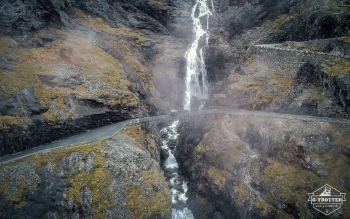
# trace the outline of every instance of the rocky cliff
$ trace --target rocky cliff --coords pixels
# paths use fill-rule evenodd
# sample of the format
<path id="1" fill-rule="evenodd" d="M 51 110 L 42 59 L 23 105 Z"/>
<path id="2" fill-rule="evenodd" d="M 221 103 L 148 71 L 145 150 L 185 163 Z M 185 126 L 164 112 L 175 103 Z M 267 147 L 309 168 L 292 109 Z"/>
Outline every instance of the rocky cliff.
<path id="1" fill-rule="evenodd" d="M 206 63 L 211 84 L 211 95 L 204 108 L 235 108 L 348 119 L 349 115 L 349 30 L 349 2 L 345 1 L 214 1 L 216 8 L 211 25 L 210 47 L 206 50 Z M 196 218 L 349 218 L 350 205 L 345 203 L 340 210 L 327 216 L 315 210 L 308 200 L 307 194 L 316 190 L 325 184 L 332 184 L 342 192 L 349 192 L 349 175 L 346 170 L 349 166 L 349 124 L 321 122 L 258 116 L 214 116 L 190 122 L 187 121 L 178 127 L 181 137 L 177 144 L 176 155 L 182 172 L 190 183 L 189 194 L 189 205 Z"/>
<path id="2" fill-rule="evenodd" d="M 215 108 L 239 108 L 324 116 L 348 118 L 349 114 L 348 110 L 349 102 L 347 81 L 348 81 L 348 65 L 349 59 L 347 49 L 350 45 L 348 40 L 350 19 L 348 12 L 349 5 L 348 1 L 310 1 L 233 1 L 218 1 L 219 10 L 215 13 L 212 28 L 211 45 L 207 52 L 207 67 L 212 83 L 212 96 L 205 106 Z M 253 46 L 268 43 L 284 43 L 284 45 L 277 48 Z"/>
<path id="3" fill-rule="evenodd" d="M 185 62 L 184 55 L 192 40 L 191 7 L 194 1 L 177 0 L 85 1 L 66 0 L 44 1 L 5 1 L 0 4 L 0 82 L 0 156 L 16 152 L 108 124 L 131 118 L 164 113 L 170 109 L 183 109 Z M 213 0 L 213 14 L 209 21 L 210 41 L 204 53 L 211 95 L 203 108 L 235 108 L 348 119 L 350 114 L 349 60 L 350 46 L 350 2 L 346 0 Z M 350 128 L 348 123 L 322 122 L 292 118 L 228 116 L 209 116 L 204 119 L 182 122 L 178 128 L 179 138 L 171 143 L 182 174 L 189 183 L 187 204 L 196 218 L 349 218 L 350 205 L 346 201 L 342 208 L 329 216 L 320 213 L 308 202 L 308 194 L 327 183 L 345 193 L 350 192 L 350 176 L 347 170 L 350 163 Z M 2 218 L 22 218 L 27 216 L 47 218 L 169 218 L 171 213 L 171 195 L 161 170 L 162 160 L 166 156 L 146 133 L 137 127 L 130 127 L 112 139 L 40 154 L 0 167 L 0 205 Z"/>
<path id="4" fill-rule="evenodd" d="M 12 153 L 57 140 L 94 128 L 131 118 L 147 115 L 154 115 L 182 104 L 182 84 L 180 80 L 183 73 L 183 56 L 188 45 L 187 38 L 191 36 L 189 30 L 191 25 L 183 26 L 178 24 L 191 18 L 185 12 L 189 10 L 188 3 L 177 1 L 96 1 L 88 2 L 64 1 L 3 1 L 0 12 L 0 36 L 0 72 L 1 76 L 0 103 L 0 156 Z"/>
<path id="5" fill-rule="evenodd" d="M 170 192 L 159 165 L 159 150 L 150 136 L 138 126 L 127 128 L 113 138 L 105 141 L 99 141 L 37 154 L 0 167 L 0 194 L 1 218 L 136 218 L 169 218 L 171 203 Z"/>
<path id="6" fill-rule="evenodd" d="M 191 123 L 194 125 L 181 124 L 178 129 L 183 136 L 179 142 L 176 155 L 183 173 L 189 179 L 191 194 L 189 204 L 196 218 L 325 218 L 323 214 L 314 209 L 308 201 L 308 194 L 321 187 L 325 184 L 329 184 L 343 192 L 350 192 L 350 174 L 345 170 L 349 167 L 350 122 L 335 123 L 276 118 L 263 116 L 211 116 Z M 350 204 L 345 202 L 341 209 L 328 218 L 346 218 L 350 213 Z"/>

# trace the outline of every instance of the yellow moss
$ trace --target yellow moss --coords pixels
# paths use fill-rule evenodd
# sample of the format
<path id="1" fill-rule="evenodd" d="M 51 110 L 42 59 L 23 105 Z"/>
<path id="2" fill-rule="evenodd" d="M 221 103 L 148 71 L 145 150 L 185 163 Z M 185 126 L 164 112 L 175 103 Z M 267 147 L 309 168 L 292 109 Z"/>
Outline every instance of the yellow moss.
<path id="1" fill-rule="evenodd" d="M 9 129 L 11 125 L 16 125 L 20 124 L 20 122 L 19 118 L 18 118 L 14 116 L 0 116 L 0 130 L 5 130 Z"/>
<path id="2" fill-rule="evenodd" d="M 205 147 L 200 143 L 196 148 L 196 153 L 203 153 L 207 152 L 207 148 Z"/>
<path id="3" fill-rule="evenodd" d="M 347 42 L 345 43 L 350 43 L 350 37 L 349 36 L 346 36 L 342 37 L 343 41 Z"/>
<path id="4" fill-rule="evenodd" d="M 256 198 L 255 204 L 254 204 L 256 208 L 263 210 L 261 211 L 261 215 L 263 216 L 267 216 L 269 214 L 274 212 L 275 211 L 273 207 L 264 201 L 263 199 L 259 198 L 257 200 Z"/>
<path id="5" fill-rule="evenodd" d="M 15 205 L 15 209 L 23 208 L 26 204 L 26 202 L 25 201 L 21 201 L 19 204 Z"/>
<path id="6" fill-rule="evenodd" d="M 114 28 L 112 27 L 106 22 L 101 18 L 93 18 L 87 15 L 83 12 L 79 10 L 75 10 L 75 15 L 78 19 L 83 24 L 102 31 L 111 34 L 115 34 L 134 39 L 135 43 L 137 44 L 141 44 L 149 39 L 143 36 L 142 35 L 142 34 L 138 32 L 125 27 L 118 28 Z"/>
<path id="7" fill-rule="evenodd" d="M 222 93 L 218 93 L 220 94 L 214 94 L 214 98 L 220 98 L 225 99 L 226 98 L 226 94 Z"/>
<path id="8" fill-rule="evenodd" d="M 139 125 L 135 125 L 133 126 L 128 126 L 123 129 L 120 133 L 120 134 L 125 136 L 126 137 L 131 141 L 138 147 L 143 150 L 147 150 L 146 149 L 144 144 L 146 143 L 150 153 L 152 154 L 150 155 L 155 155 L 157 152 L 155 145 L 149 133 L 145 130 L 141 129 L 141 126 Z"/>
<path id="9" fill-rule="evenodd" d="M 127 208 L 132 215 L 132 219 L 139 219 L 148 218 L 152 215 L 156 214 L 160 215 L 164 217 L 170 214 L 171 208 L 171 196 L 167 184 L 161 171 L 158 164 L 153 163 L 150 170 L 142 171 L 140 173 L 145 182 L 147 187 L 152 189 L 156 191 L 154 195 L 146 196 L 146 190 L 137 187 L 131 186 L 127 188 Z"/>
<path id="10" fill-rule="evenodd" d="M 209 179 L 220 189 L 222 189 L 226 184 L 227 178 L 228 180 L 231 176 L 231 173 L 228 172 L 224 170 L 216 168 L 217 167 L 210 167 L 209 170 L 206 171 Z"/>
<path id="11" fill-rule="evenodd" d="M 278 31 L 280 26 L 286 21 L 289 19 L 288 15 L 287 14 L 283 14 L 279 16 L 274 20 L 268 20 L 267 22 L 270 26 L 271 29 L 275 31 Z"/>
<path id="12" fill-rule="evenodd" d="M 73 196 L 76 203 L 80 203 L 81 196 L 81 192 L 84 187 L 88 187 L 91 192 L 92 196 L 92 206 L 93 210 L 92 211 L 94 218 L 105 218 L 105 214 L 108 208 L 116 208 L 116 204 L 112 200 L 112 195 L 110 191 L 111 179 L 111 175 L 110 170 L 104 167 L 95 167 L 92 172 L 88 174 L 82 170 L 71 178 L 66 179 L 65 182 L 69 184 L 70 186 L 66 194 L 66 199 L 70 200 Z M 93 159 L 104 159 L 102 158 L 96 157 Z M 107 198 L 105 195 L 102 194 L 107 194 Z"/>
<path id="13" fill-rule="evenodd" d="M 164 7 L 167 5 L 163 2 L 158 0 L 148 0 L 148 3 L 153 5 L 157 5 L 159 7 Z"/>
<path id="14" fill-rule="evenodd" d="M 55 150 L 48 152 L 37 153 L 37 154 L 24 158 L 20 159 L 8 164 L 0 165 L 0 169 L 7 165 L 12 165 L 19 162 L 26 162 L 31 165 L 36 169 L 44 165 L 47 167 L 48 164 L 52 165 L 58 170 L 58 160 L 64 157 L 70 156 L 72 152 L 81 152 L 84 158 L 88 153 L 93 152 L 97 155 L 95 156 L 101 158 L 104 156 L 101 151 L 106 145 L 106 141 L 96 141 L 94 142 L 87 143 L 79 145 L 67 147 L 60 149 Z M 94 159 L 93 165 L 102 167 L 105 165 L 103 159 Z"/>
<path id="15" fill-rule="evenodd" d="M 247 186 L 243 184 L 239 184 L 239 185 L 233 187 L 234 191 L 234 195 L 233 197 L 241 207 L 242 206 L 244 205 L 244 202 L 248 201 L 250 198 L 249 192 Z"/>
<path id="16" fill-rule="evenodd" d="M 211 131 L 206 133 L 202 141 L 196 148 L 196 159 L 200 160 L 204 156 L 209 160 L 217 160 L 216 165 L 225 171 L 229 172 L 233 172 L 233 164 L 238 163 L 242 159 L 243 147 L 242 143 L 235 141 L 234 142 L 228 141 L 221 141 L 228 137 L 221 131 L 222 116 L 212 120 L 210 127 L 212 127 Z"/>
<path id="17" fill-rule="evenodd" d="M 333 124 L 329 124 L 327 131 L 323 132 L 331 135 L 334 143 L 339 148 L 344 146 L 349 140 L 350 142 L 350 130 L 347 128 Z"/>
<path id="18" fill-rule="evenodd" d="M 291 76 L 278 71 L 273 71 L 268 73 L 264 76 L 259 76 L 231 75 L 230 80 L 234 82 L 229 87 L 233 94 L 241 93 L 247 98 L 249 103 L 254 109 L 258 109 L 263 106 L 270 103 L 274 100 L 283 99 L 287 93 L 287 92 L 290 87 L 292 80 Z M 249 65 L 251 69 L 259 69 L 254 61 Z M 275 83 L 274 84 L 275 90 L 268 90 L 271 86 L 271 82 Z"/>
<path id="19" fill-rule="evenodd" d="M 58 109 L 63 110 L 63 115 L 70 116 L 69 110 L 66 106 L 63 101 L 67 94 L 76 95 L 80 94 L 83 97 L 94 99 L 102 102 L 106 100 L 99 98 L 102 96 L 109 96 L 111 100 L 107 103 L 113 105 L 121 103 L 120 100 L 124 99 L 124 105 L 136 106 L 138 102 L 136 95 L 129 93 L 130 82 L 123 76 L 123 72 L 118 62 L 103 51 L 94 43 L 87 39 L 57 30 L 51 29 L 57 34 L 65 34 L 68 38 L 64 40 L 56 40 L 52 42 L 46 43 L 44 47 L 31 49 L 21 48 L 17 50 L 19 59 L 12 63 L 14 70 L 11 74 L 0 71 L 0 86 L 5 86 L 8 91 L 12 93 L 16 92 L 26 87 L 32 87 L 42 106 L 50 110 L 44 115 L 53 122 L 58 120 L 56 109 L 51 108 L 53 101 Z M 108 84 L 111 88 L 123 91 L 123 95 L 120 95 L 116 92 L 108 91 L 102 88 L 87 91 L 87 84 L 79 85 L 75 91 L 69 88 L 61 87 L 53 88 L 45 85 L 39 80 L 38 75 L 50 75 L 54 66 L 62 64 L 68 64 L 74 66 L 80 67 L 92 73 L 89 79 L 92 83 L 102 81 Z M 65 76 L 56 74 L 57 78 Z"/>
<path id="20" fill-rule="evenodd" d="M 229 86 L 230 89 L 233 93 L 238 94 L 236 93 L 241 93 L 248 99 L 249 103 L 253 105 L 253 108 L 258 108 L 262 106 L 271 102 L 275 96 L 276 95 L 271 92 L 265 92 L 263 88 L 263 85 L 265 81 L 262 79 L 255 79 L 251 77 L 241 76 L 237 76 L 238 79 L 239 80 Z"/>
<path id="21" fill-rule="evenodd" d="M 135 125 L 133 126 L 128 126 L 123 129 L 120 133 L 122 135 L 126 136 L 130 140 L 138 147 L 143 150 L 145 149 L 143 143 L 145 139 L 145 135 L 147 134 L 146 130 L 142 130 L 140 125 Z"/>
<path id="22" fill-rule="evenodd" d="M 60 120 L 69 118 L 73 115 L 69 110 L 69 108 L 65 105 L 64 96 L 59 96 L 59 97 L 55 99 L 52 101 L 55 105 L 57 107 L 56 109 L 50 108 L 49 109 L 47 112 L 43 113 L 43 116 L 47 119 L 55 122 L 60 121 Z M 62 115 L 59 115 L 58 110 L 63 110 L 64 114 L 64 116 L 62 119 Z"/>
<path id="23" fill-rule="evenodd" d="M 104 215 L 107 209 L 117 206 L 112 202 L 112 198 L 109 190 L 111 174 L 105 165 L 105 156 L 101 151 L 106 145 L 105 141 L 97 141 L 76 146 L 68 147 L 48 152 L 36 154 L 32 156 L 18 160 L 15 162 L 26 162 L 32 165 L 36 169 L 44 165 L 48 168 L 49 164 L 54 166 L 57 172 L 59 170 L 58 166 L 58 162 L 61 158 L 69 156 L 74 152 L 81 152 L 83 159 L 88 154 L 92 152 L 96 154 L 92 164 L 93 168 L 90 174 L 88 174 L 83 170 L 78 171 L 77 173 L 69 178 L 65 179 L 65 182 L 71 185 L 66 194 L 66 199 L 68 200 L 73 197 L 74 197 L 75 202 L 80 203 L 80 192 L 83 187 L 88 187 L 92 193 L 93 199 L 92 205 L 94 218 L 104 218 Z M 20 187 L 21 191 L 27 186 L 23 182 Z M 107 195 L 107 198 L 102 196 L 101 192 L 103 189 Z M 18 201 L 21 201 L 21 196 L 14 198 Z M 21 202 L 17 207 L 24 205 Z M 8 165 L 12 165 L 15 163 L 5 164 Z M 0 193 L 2 189 L 0 184 Z"/>
<path id="24" fill-rule="evenodd" d="M 279 71 L 274 71 L 266 74 L 272 78 L 273 82 L 279 86 L 278 93 L 284 93 L 288 91 L 291 85 L 292 80 L 292 76 L 289 74 L 285 74 Z"/>
<path id="25" fill-rule="evenodd" d="M 349 60 L 334 58 L 329 60 L 323 61 L 323 63 L 326 67 L 328 73 L 332 76 L 338 76 L 344 74 L 349 74 L 350 72 L 350 62 Z"/>
<path id="26" fill-rule="evenodd" d="M 327 177 L 320 177 L 310 171 L 303 169 L 298 166 L 283 163 L 279 161 L 273 160 L 270 166 L 269 166 L 264 170 L 263 179 L 264 183 L 272 183 L 277 186 L 277 196 L 286 202 L 298 205 L 302 215 L 308 214 L 307 206 L 308 202 L 305 193 L 312 192 L 325 184 L 329 184 L 341 191 L 345 191 L 344 184 L 341 183 L 340 179 L 344 179 L 344 177 L 350 177 L 350 173 L 344 170 L 345 166 L 349 165 L 349 159 L 342 155 L 341 155 L 336 161 L 326 160 L 326 168 L 330 175 Z M 344 215 L 350 214 L 350 204 L 346 203 L 343 205 Z"/>
<path id="27" fill-rule="evenodd" d="M 322 101 L 326 98 L 322 95 L 320 94 L 313 94 L 312 97 L 313 100 L 318 101 Z"/>
<path id="28" fill-rule="evenodd" d="M 31 192 L 35 192 L 36 191 L 36 187 L 35 189 L 30 189 L 29 182 L 24 178 L 23 177 L 19 178 L 20 181 L 19 186 L 17 192 L 11 195 L 8 195 L 7 191 L 9 190 L 11 185 L 9 185 L 6 183 L 4 183 L 10 179 L 10 176 L 8 175 L 4 175 L 4 179 L 1 179 L 2 183 L 0 183 L 0 193 L 4 194 L 6 200 L 13 204 L 15 204 L 15 207 L 18 208 L 22 207 L 26 204 L 21 203 L 23 197 L 25 193 Z M 4 165 L 0 167 L 1 169 L 5 167 L 5 165 Z M 19 203 L 19 204 L 16 205 L 15 203 Z"/>

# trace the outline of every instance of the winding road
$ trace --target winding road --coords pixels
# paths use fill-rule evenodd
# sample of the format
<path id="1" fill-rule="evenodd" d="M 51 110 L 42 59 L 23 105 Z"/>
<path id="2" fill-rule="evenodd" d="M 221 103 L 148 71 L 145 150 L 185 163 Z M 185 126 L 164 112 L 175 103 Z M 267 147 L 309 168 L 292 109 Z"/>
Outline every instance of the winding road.
<path id="1" fill-rule="evenodd" d="M 324 117 L 319 117 L 303 115 L 287 114 L 274 113 L 270 112 L 256 111 L 251 111 L 236 109 L 213 109 L 209 110 L 205 110 L 201 111 L 177 113 L 176 115 L 166 115 L 150 117 L 146 117 L 135 119 L 128 120 L 107 126 L 90 131 L 71 137 L 58 141 L 40 146 L 20 152 L 2 157 L 0 159 L 0 164 L 6 163 L 35 154 L 40 152 L 44 152 L 65 147 L 81 144 L 98 140 L 102 140 L 111 138 L 117 134 L 121 130 L 126 126 L 131 125 L 140 124 L 140 123 L 148 125 L 153 124 L 181 119 L 187 119 L 193 117 L 204 115 L 213 114 L 221 114 L 234 115 L 251 116 L 268 117 L 289 119 L 298 120 L 308 121 L 329 122 L 334 123 L 345 124 L 350 126 L 350 120 L 344 119 L 339 119 Z"/>

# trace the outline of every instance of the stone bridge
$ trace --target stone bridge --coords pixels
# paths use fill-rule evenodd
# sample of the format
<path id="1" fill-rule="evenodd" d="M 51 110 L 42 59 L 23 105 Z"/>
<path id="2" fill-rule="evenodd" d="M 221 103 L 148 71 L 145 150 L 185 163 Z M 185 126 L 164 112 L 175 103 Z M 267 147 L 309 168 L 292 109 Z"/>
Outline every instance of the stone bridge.
<path id="1" fill-rule="evenodd" d="M 165 122 L 176 121 L 174 120 L 191 121 L 201 119 L 208 115 L 222 114 L 223 115 L 240 115 L 244 116 L 269 117 L 277 118 L 294 119 L 306 121 L 313 121 L 328 122 L 344 124 L 350 125 L 350 120 L 344 119 L 340 119 L 325 117 L 318 117 L 305 115 L 285 114 L 275 113 L 271 112 L 253 111 L 244 110 L 236 109 L 214 109 L 208 110 L 185 112 L 182 112 L 171 115 L 172 114 L 166 115 L 157 116 L 149 117 L 145 117 L 131 120 L 125 125 L 128 126 L 140 124 L 143 129 L 149 129 L 161 123 Z"/>

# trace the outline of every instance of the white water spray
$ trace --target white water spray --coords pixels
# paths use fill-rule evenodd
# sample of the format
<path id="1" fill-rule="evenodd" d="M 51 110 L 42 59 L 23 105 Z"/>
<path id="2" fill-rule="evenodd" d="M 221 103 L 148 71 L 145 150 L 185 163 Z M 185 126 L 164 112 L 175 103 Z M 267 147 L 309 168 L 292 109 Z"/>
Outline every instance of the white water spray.
<path id="1" fill-rule="evenodd" d="M 178 169 L 179 167 L 176 159 L 174 155 L 175 149 L 170 149 L 168 145 L 169 140 L 176 140 L 178 136 L 177 129 L 176 131 L 179 121 L 174 121 L 171 125 L 161 130 L 163 132 L 168 132 L 168 140 L 163 140 L 162 143 L 162 148 L 168 151 L 169 157 L 165 161 L 164 165 L 167 172 L 171 173 L 171 177 L 169 181 L 169 187 L 171 188 L 172 202 L 172 219 L 194 219 L 192 212 L 188 208 L 186 204 L 187 199 L 188 199 L 186 194 L 188 189 L 187 183 L 178 173 Z"/>
<path id="2" fill-rule="evenodd" d="M 191 97 L 195 96 L 202 102 L 208 98 L 208 87 L 207 74 L 203 54 L 203 48 L 207 47 L 209 42 L 209 18 L 212 14 L 207 4 L 207 0 L 197 0 L 192 10 L 191 16 L 193 21 L 194 30 L 195 37 L 190 49 L 186 53 L 185 57 L 187 61 L 186 82 L 186 89 L 184 103 L 184 110 L 190 110 Z M 206 18 L 206 27 L 204 31 L 201 22 L 202 18 Z M 212 0 L 210 0 L 212 9 L 214 10 L 214 5 Z M 200 42 L 201 44 L 203 39 L 204 45 L 200 47 Z"/>

